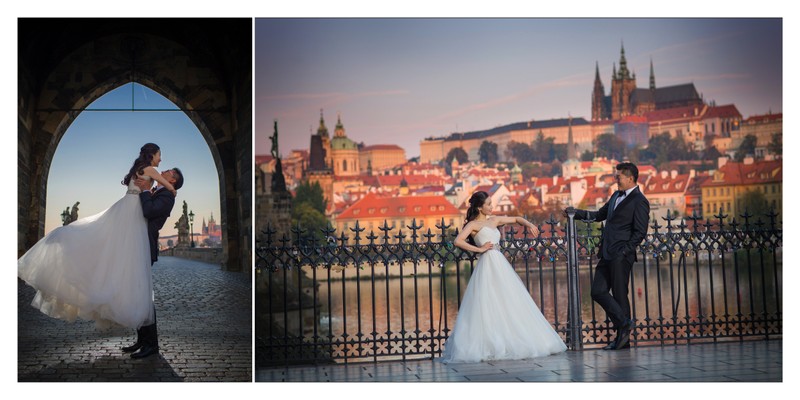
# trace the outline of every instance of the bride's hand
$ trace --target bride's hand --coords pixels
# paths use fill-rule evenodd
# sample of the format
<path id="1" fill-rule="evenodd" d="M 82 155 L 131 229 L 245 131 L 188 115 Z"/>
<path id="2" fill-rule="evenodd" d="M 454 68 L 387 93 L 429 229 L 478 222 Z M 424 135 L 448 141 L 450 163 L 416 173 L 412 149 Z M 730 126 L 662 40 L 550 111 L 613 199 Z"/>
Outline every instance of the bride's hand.
<path id="1" fill-rule="evenodd" d="M 539 234 L 539 230 L 537 226 L 533 224 L 532 224 L 528 227 L 533 237 L 534 236 L 538 236 Z"/>
<path id="2" fill-rule="evenodd" d="M 177 197 L 177 190 L 175 189 L 173 189 L 169 191 L 173 194 L 173 196 Z"/>
<path id="3" fill-rule="evenodd" d="M 481 251 L 481 253 L 485 253 L 487 251 L 492 249 L 493 247 L 493 243 L 489 242 L 480 247 Z"/>

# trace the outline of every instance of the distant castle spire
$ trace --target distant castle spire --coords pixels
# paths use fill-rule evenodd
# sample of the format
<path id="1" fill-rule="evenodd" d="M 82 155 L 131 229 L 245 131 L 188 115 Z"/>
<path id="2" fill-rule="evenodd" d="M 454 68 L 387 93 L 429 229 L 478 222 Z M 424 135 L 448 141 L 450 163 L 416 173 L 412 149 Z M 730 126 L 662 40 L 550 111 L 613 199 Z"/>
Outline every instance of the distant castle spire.
<path id="1" fill-rule="evenodd" d="M 651 91 L 655 91 L 656 89 L 655 79 L 653 63 L 652 58 L 650 60 L 650 71 L 649 88 Z"/>

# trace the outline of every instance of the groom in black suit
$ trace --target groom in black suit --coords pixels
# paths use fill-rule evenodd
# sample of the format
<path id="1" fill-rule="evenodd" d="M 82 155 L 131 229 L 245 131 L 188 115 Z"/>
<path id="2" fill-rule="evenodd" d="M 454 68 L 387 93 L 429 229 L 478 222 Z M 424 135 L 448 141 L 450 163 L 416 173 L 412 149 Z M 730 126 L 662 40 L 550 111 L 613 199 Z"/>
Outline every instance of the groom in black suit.
<path id="1" fill-rule="evenodd" d="M 607 203 L 597 211 L 576 210 L 576 218 L 598 222 L 606 221 L 602 234 L 600 248 L 600 259 L 597 265 L 591 289 L 592 299 L 602 306 L 617 331 L 616 339 L 602 349 L 609 350 L 630 348 L 629 337 L 634 324 L 631 318 L 631 310 L 628 298 L 628 284 L 633 263 L 638 261 L 636 250 L 645 237 L 648 229 L 650 207 L 648 201 L 638 188 L 638 168 L 630 162 L 617 164 L 615 176 L 619 190 L 613 194 Z"/>
<path id="2" fill-rule="evenodd" d="M 142 191 L 139 195 L 144 216 L 147 220 L 151 259 L 151 265 L 158 260 L 158 243 L 159 231 L 163 226 L 170 214 L 175 202 L 175 196 L 168 190 L 160 185 L 151 192 L 150 187 L 151 181 L 139 178 L 134 182 Z M 132 345 L 121 348 L 125 352 L 132 352 L 131 358 L 143 358 L 158 353 L 158 340 L 155 313 L 154 309 L 154 319 L 152 324 L 143 326 L 137 330 L 137 341 Z M 160 173 L 177 190 L 181 188 L 183 183 L 183 175 L 177 167 Z"/>

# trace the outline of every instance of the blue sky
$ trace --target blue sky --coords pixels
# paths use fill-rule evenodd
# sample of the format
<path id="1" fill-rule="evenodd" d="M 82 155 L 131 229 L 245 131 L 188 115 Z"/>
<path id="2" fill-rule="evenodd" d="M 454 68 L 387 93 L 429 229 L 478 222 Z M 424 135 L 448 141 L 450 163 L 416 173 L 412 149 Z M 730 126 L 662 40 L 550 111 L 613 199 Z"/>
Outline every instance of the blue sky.
<path id="1" fill-rule="evenodd" d="M 636 73 L 638 87 L 648 87 L 651 58 L 658 88 L 692 82 L 705 99 L 720 105 L 735 104 L 744 116 L 782 111 L 782 21 L 778 19 L 381 19 L 257 19 L 255 43 L 255 102 L 256 154 L 269 154 L 273 119 L 278 119 L 281 153 L 287 156 L 292 149 L 308 149 L 311 132 L 316 132 L 321 108 L 330 132 L 340 114 L 349 138 L 368 145 L 391 143 L 404 147 L 408 158 L 419 155 L 419 141 L 426 137 L 490 128 L 520 121 L 573 117 L 591 118 L 591 97 L 596 63 L 608 95 L 613 65 L 619 67 L 620 49 L 623 44 L 629 69 Z"/>
<path id="2" fill-rule="evenodd" d="M 179 190 L 174 209 L 161 232 L 162 236 L 176 234 L 174 226 L 182 211 L 183 200 L 195 215 L 194 233 L 200 232 L 203 216 L 207 221 L 212 212 L 218 224 L 220 220 L 219 184 L 215 166 L 208 146 L 198 130 L 183 112 L 96 112 L 84 112 L 76 118 L 63 137 L 53 157 L 48 182 L 45 233 L 61 225 L 61 212 L 80 200 L 79 217 L 86 217 L 106 209 L 125 194 L 126 188 L 120 182 L 130 168 L 142 145 L 149 142 L 159 144 L 163 155 L 159 171 L 178 166 L 186 176 L 184 186 Z M 175 105 L 159 94 L 141 85 L 128 83 L 108 93 L 91 104 L 88 108 L 116 109 L 131 108 L 131 93 L 134 88 L 135 109 L 177 109 Z"/>

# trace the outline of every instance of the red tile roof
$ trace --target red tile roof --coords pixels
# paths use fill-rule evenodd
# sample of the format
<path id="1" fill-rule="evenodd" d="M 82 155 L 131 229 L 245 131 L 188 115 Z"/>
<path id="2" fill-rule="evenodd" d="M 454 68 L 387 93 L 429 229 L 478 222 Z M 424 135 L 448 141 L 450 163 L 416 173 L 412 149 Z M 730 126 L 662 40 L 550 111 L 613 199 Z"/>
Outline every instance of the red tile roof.
<path id="1" fill-rule="evenodd" d="M 397 150 L 404 151 L 404 149 L 397 145 L 393 144 L 378 144 L 376 145 L 366 146 L 360 149 L 360 151 L 385 150 Z"/>
<path id="2" fill-rule="evenodd" d="M 376 177 L 378 186 L 399 186 L 404 178 L 409 186 L 419 187 L 420 186 L 435 186 L 444 184 L 445 180 L 443 176 L 431 175 L 378 175 Z"/>
<path id="3" fill-rule="evenodd" d="M 404 217 L 409 218 L 420 218 L 432 216 L 461 215 L 460 211 L 455 207 L 443 196 L 413 196 L 385 197 L 370 193 L 340 214 L 337 220 L 347 219 L 392 218 Z"/>
<path id="4" fill-rule="evenodd" d="M 598 198 L 602 202 L 607 201 L 610 197 L 611 190 L 607 187 L 595 187 L 593 186 L 589 188 L 581 201 L 581 203 L 587 207 L 594 206 L 597 202 Z"/>
<path id="5" fill-rule="evenodd" d="M 255 165 L 258 166 L 265 163 L 271 162 L 274 158 L 270 155 L 256 155 L 255 158 Z"/>
<path id="6" fill-rule="evenodd" d="M 689 174 L 684 174 L 676 175 L 674 179 L 668 173 L 666 177 L 664 177 L 660 174 L 655 174 L 646 184 L 646 188 L 645 192 L 648 195 L 654 194 L 675 193 L 684 193 L 686 190 L 689 183 Z"/>
<path id="7" fill-rule="evenodd" d="M 778 114 L 773 114 L 755 115 L 750 117 L 743 121 L 744 124 L 757 124 L 764 123 L 777 122 L 782 121 L 782 113 L 776 113 Z"/>
<path id="8" fill-rule="evenodd" d="M 733 162 L 729 162 L 720 168 L 718 173 L 710 180 L 703 185 L 703 187 L 713 186 L 736 185 L 746 185 L 762 183 L 782 182 L 782 160 L 776 160 L 774 161 L 761 161 L 748 164 Z M 721 177 L 720 180 L 715 178 Z"/>
<path id="9" fill-rule="evenodd" d="M 708 107 L 708 110 L 704 116 L 706 118 L 734 118 L 736 117 L 741 118 L 741 114 L 738 110 L 735 105 L 731 104 L 729 105 L 718 106 L 712 107 Z"/>

